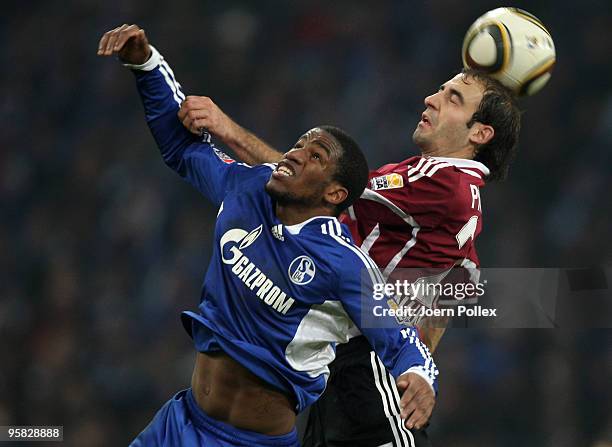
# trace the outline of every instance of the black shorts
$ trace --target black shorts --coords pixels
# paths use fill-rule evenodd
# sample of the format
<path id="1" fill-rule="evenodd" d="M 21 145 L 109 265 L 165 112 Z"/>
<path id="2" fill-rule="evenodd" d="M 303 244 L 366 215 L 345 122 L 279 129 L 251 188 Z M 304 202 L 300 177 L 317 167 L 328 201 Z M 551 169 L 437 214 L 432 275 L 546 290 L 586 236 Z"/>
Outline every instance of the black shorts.
<path id="1" fill-rule="evenodd" d="M 330 366 L 330 374 L 325 392 L 317 402 L 311 406 L 303 442 L 303 447 L 425 447 L 431 444 L 424 430 L 408 430 L 399 416 L 399 395 L 393 377 L 389 374 L 364 337 L 360 336 L 353 339 L 347 344 L 338 346 L 336 359 Z"/>

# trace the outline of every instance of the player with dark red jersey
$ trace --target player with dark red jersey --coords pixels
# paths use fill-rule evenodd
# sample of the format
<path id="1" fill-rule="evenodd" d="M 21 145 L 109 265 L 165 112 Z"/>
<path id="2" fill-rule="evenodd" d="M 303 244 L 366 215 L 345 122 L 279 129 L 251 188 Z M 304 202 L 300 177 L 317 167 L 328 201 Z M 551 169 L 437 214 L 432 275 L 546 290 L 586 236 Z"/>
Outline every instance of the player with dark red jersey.
<path id="1" fill-rule="evenodd" d="M 465 261 L 465 265 L 478 265 L 478 259 L 473 241 L 482 229 L 480 189 L 485 183 L 484 178 L 491 173 L 484 164 L 475 160 L 443 157 L 416 156 L 396 164 L 389 164 L 370 172 L 369 187 L 344 218 L 356 240 L 375 260 L 386 276 L 398 268 L 431 267 L 451 267 L 459 260 Z"/>
<path id="2" fill-rule="evenodd" d="M 480 191 L 487 181 L 504 179 L 515 153 L 520 127 L 520 115 L 514 95 L 502 85 L 481 72 L 467 70 L 450 79 L 424 101 L 426 108 L 413 134 L 413 140 L 422 153 L 398 163 L 386 165 L 370 173 L 368 188 L 342 219 L 349 226 L 356 243 L 369 254 L 387 278 L 401 277 L 403 269 L 417 269 L 424 275 L 434 270 L 439 281 L 447 275 L 477 279 L 479 262 L 474 243 L 482 228 L 482 207 Z M 338 446 L 423 446 L 431 444 L 421 426 L 408 431 L 394 416 L 399 413 L 398 396 L 390 376 L 363 337 L 357 334 L 346 344 L 338 347 L 325 394 L 311 409 L 304 445 L 309 447 Z M 208 97 L 188 97 L 178 113 L 184 125 L 194 133 L 204 128 L 216 135 L 232 148 L 240 158 L 252 164 L 278 160 L 281 154 L 230 119 Z M 418 322 L 420 336 L 431 351 L 435 349 L 444 331 L 444 325 L 426 318 Z M 421 305 L 434 306 L 425 300 Z"/>

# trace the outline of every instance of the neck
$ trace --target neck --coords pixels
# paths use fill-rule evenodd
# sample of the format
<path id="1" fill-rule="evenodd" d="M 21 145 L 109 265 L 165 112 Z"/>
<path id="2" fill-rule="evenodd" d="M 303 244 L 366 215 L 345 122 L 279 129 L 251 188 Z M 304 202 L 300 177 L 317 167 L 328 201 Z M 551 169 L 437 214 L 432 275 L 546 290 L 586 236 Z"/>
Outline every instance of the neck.
<path id="1" fill-rule="evenodd" d="M 330 212 L 329 208 L 323 207 L 317 207 L 313 208 L 312 206 L 306 207 L 294 204 L 285 205 L 277 203 L 275 209 L 277 218 L 285 225 L 293 225 L 301 223 L 313 217 L 320 216 L 328 216 L 333 217 L 334 215 Z"/>
<path id="2" fill-rule="evenodd" d="M 438 157 L 456 158 L 467 159 L 474 159 L 474 149 L 470 147 L 466 147 L 461 149 L 454 149 L 434 148 L 430 150 L 428 149 L 422 149 L 421 152 L 423 156 Z"/>

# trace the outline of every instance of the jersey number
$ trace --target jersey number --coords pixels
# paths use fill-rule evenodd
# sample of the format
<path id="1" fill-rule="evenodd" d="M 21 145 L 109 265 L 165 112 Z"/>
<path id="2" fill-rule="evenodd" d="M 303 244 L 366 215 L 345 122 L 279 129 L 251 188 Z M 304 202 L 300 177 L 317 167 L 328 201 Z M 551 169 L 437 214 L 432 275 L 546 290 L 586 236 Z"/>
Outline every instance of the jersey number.
<path id="1" fill-rule="evenodd" d="M 458 244 L 458 248 L 461 249 L 470 238 L 473 239 L 477 228 L 478 216 L 472 216 L 468 221 L 456 235 L 456 239 Z"/>

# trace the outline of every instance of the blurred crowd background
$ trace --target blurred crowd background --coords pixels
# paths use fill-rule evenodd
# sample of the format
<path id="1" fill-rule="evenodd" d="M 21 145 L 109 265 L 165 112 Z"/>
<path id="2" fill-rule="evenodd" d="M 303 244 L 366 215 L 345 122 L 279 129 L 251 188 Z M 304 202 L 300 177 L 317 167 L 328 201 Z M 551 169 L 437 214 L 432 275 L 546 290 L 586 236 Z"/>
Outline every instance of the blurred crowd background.
<path id="1" fill-rule="evenodd" d="M 196 308 L 201 281 L 208 263 L 215 210 L 165 167 L 148 132 L 131 74 L 114 60 L 95 57 L 98 39 L 105 31 L 126 22 L 140 24 L 173 67 L 186 92 L 209 95 L 234 118 L 278 148 L 288 148 L 304 130 L 325 122 L 347 129 L 364 147 L 372 167 L 416 154 L 410 138 L 424 108 L 422 99 L 460 69 L 460 50 L 464 32 L 476 17 L 499 4 L 481 0 L 279 1 L 126 0 L 3 2 L 0 18 L 0 388 L 0 425 L 64 425 L 66 446 L 125 446 L 174 392 L 189 385 L 194 354 L 192 344 L 179 323 L 179 310 Z M 555 267 L 610 266 L 612 259 L 612 6 L 609 0 L 514 2 L 545 21 L 556 42 L 558 61 L 549 85 L 539 94 L 520 102 L 524 112 L 520 151 L 507 182 L 488 185 L 483 191 L 484 230 L 477 243 L 483 267 Z M 436 356 L 442 374 L 438 404 L 429 430 L 435 446 L 612 446 L 612 329 L 498 330 L 455 329 L 447 331 Z"/>

